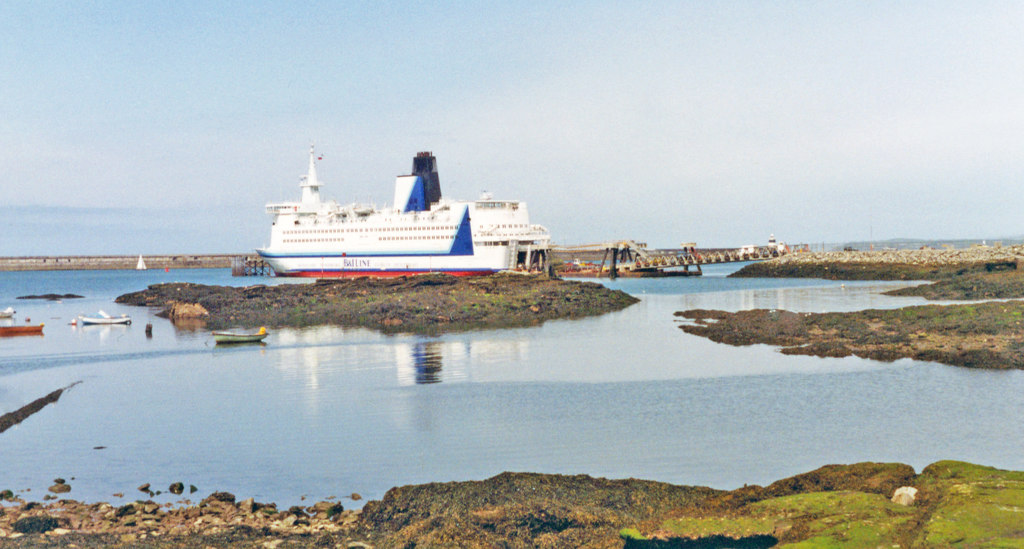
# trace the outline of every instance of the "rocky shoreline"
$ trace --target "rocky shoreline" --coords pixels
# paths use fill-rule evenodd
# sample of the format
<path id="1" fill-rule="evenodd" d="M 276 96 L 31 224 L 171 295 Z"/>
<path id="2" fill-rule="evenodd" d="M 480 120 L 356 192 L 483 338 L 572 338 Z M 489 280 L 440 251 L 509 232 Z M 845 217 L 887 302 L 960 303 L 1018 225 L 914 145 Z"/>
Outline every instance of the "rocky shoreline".
<path id="1" fill-rule="evenodd" d="M 8 491 L 0 492 L 0 539 L 5 547 L 251 547 L 255 548 L 322 547 L 594 547 L 598 548 L 709 547 L 769 547 L 803 542 L 854 547 L 1003 546 L 1019 542 L 1019 509 L 1024 508 L 1024 473 L 951 461 L 931 464 L 918 475 L 909 465 L 890 463 L 831 465 L 764 486 L 751 485 L 729 491 L 632 479 L 612 480 L 581 475 L 506 473 L 481 481 L 446 482 L 393 488 L 379 501 L 368 502 L 362 510 L 348 510 L 331 500 L 284 510 L 249 498 L 238 502 L 232 493 L 214 492 L 197 504 L 174 505 L 140 501 L 119 506 L 64 499 L 44 504 L 22 501 Z"/>
<path id="2" fill-rule="evenodd" d="M 239 327 L 301 327 L 327 324 L 375 329 L 387 333 L 401 332 L 427 334 L 464 330 L 533 326 L 549 320 L 591 316 L 619 310 L 639 301 L 626 293 L 591 282 L 564 280 L 543 275 L 501 274 L 485 277 L 460 278 L 437 274 L 394 278 L 356 278 L 270 286 L 262 285 L 246 287 L 209 286 L 189 283 L 155 284 L 144 290 L 117 297 L 117 303 L 162 308 L 161 316 L 169 317 L 177 326 L 216 329 Z"/>
<path id="3" fill-rule="evenodd" d="M 732 312 L 705 310 L 678 311 L 675 315 L 689 321 L 679 326 L 683 331 L 732 345 L 768 344 L 780 346 L 783 353 L 830 357 L 856 356 L 885 361 L 907 358 L 966 367 L 992 369 L 1024 369 L 1024 301 L 993 301 L 985 303 L 904 307 L 900 309 L 811 314 L 776 310 L 759 310 Z M 801 253 L 745 266 L 733 276 L 814 277 L 838 280 L 931 280 L 928 284 L 887 291 L 886 295 L 923 297 L 934 300 L 1012 300 L 1024 298 L 1024 245 L 1005 248 L 973 248 L 965 250 L 926 250 L 862 252 Z"/>
<path id="4" fill-rule="evenodd" d="M 904 296 L 916 296 L 931 300 L 972 300 L 1015 299 L 1024 298 L 1024 271 L 1012 270 L 1000 270 L 986 273 L 968 273 L 943 279 L 927 284 L 896 289 L 884 292 L 885 295 Z"/>
<path id="5" fill-rule="evenodd" d="M 933 305 L 839 313 L 798 313 L 782 310 L 761 309 L 732 312 L 709 310 L 691 310 L 674 313 L 679 317 L 693 321 L 679 326 L 685 332 L 730 345 L 766 344 L 779 346 L 783 354 L 834 357 L 854 356 L 883 361 L 907 358 L 965 367 L 989 369 L 1024 369 L 1024 324 L 1024 302 L 1012 301 L 949 306 Z"/>

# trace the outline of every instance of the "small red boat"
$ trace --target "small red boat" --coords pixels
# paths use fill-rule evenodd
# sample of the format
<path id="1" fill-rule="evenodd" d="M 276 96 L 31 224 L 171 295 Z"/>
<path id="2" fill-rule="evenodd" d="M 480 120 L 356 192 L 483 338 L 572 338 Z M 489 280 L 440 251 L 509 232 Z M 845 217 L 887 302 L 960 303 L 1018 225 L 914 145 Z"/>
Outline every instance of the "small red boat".
<path id="1" fill-rule="evenodd" d="M 34 335 L 42 335 L 44 324 L 37 325 L 13 326 L 0 326 L 0 337 L 9 336 Z"/>

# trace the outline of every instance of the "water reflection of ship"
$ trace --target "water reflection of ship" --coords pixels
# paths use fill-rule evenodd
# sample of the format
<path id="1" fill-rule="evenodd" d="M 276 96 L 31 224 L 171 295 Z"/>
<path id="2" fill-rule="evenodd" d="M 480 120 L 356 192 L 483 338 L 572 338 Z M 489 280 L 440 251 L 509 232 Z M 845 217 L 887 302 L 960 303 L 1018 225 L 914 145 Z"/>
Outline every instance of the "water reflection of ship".
<path id="1" fill-rule="evenodd" d="M 309 377 L 309 387 L 319 387 L 318 375 L 322 372 L 350 371 L 354 375 L 369 375 L 381 369 L 392 371 L 399 386 L 472 381 L 480 382 L 518 380 L 521 376 L 521 369 L 509 369 L 506 365 L 524 363 L 528 354 L 529 341 L 524 339 L 496 337 L 492 336 L 479 339 L 462 338 L 450 339 L 409 338 L 383 339 L 377 334 L 361 330 L 347 330 L 335 327 L 321 327 L 298 330 L 284 329 L 279 330 L 271 353 L 276 359 L 280 368 L 294 374 L 302 373 Z"/>
<path id="2" fill-rule="evenodd" d="M 511 363 L 521 363 L 526 357 L 529 341 L 518 339 L 482 339 L 445 341 L 441 339 L 398 343 L 394 344 L 397 381 L 401 385 L 425 384 L 443 382 L 476 381 L 495 381 L 515 379 L 519 370 L 510 370 L 506 366 Z"/>
<path id="3" fill-rule="evenodd" d="M 400 380 L 417 384 L 428 384 L 441 382 L 442 361 L 442 344 L 438 341 L 419 341 L 410 346 L 398 346 L 397 355 Z"/>

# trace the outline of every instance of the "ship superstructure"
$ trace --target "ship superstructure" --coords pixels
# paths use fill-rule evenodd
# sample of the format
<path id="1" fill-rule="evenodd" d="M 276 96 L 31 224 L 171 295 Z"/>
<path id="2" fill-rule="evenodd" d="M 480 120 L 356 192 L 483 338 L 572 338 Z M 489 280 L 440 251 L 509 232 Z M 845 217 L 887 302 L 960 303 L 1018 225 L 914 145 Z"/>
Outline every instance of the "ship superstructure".
<path id="1" fill-rule="evenodd" d="M 430 152 L 420 152 L 414 157 L 412 174 L 396 177 L 393 207 L 379 208 L 355 203 L 347 205 L 321 199 L 315 151 L 311 147 L 308 172 L 300 181 L 301 197 L 297 202 L 269 203 L 265 209 L 273 216 L 270 245 L 257 251 L 279 276 L 330 277 L 375 276 L 397 276 L 433 272 L 441 272 L 459 276 L 489 274 L 505 270 L 539 270 L 546 266 L 550 244 L 550 233 L 543 226 L 531 224 L 525 202 L 510 200 L 496 200 L 486 193 L 476 201 L 451 201 L 442 199 L 436 159 Z"/>

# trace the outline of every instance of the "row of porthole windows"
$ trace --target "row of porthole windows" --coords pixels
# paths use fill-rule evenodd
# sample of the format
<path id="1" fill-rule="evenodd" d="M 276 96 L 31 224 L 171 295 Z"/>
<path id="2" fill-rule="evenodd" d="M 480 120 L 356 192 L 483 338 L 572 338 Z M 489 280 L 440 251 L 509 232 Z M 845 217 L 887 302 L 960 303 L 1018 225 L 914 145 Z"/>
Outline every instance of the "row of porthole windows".
<path id="1" fill-rule="evenodd" d="M 371 232 L 395 232 L 445 230 L 455 230 L 459 226 L 447 226 L 413 227 L 387 227 L 369 228 L 347 229 L 319 229 L 297 230 L 286 230 L 283 234 L 325 234 Z"/>
<path id="2" fill-rule="evenodd" d="M 377 239 L 385 241 L 408 240 L 449 240 L 453 237 L 448 236 L 434 235 L 429 236 L 418 236 L 384 237 L 380 237 Z M 307 239 L 284 239 L 283 243 L 297 243 L 320 242 L 343 242 L 345 238 L 309 238 Z"/>
<path id="3" fill-rule="evenodd" d="M 344 238 L 312 238 L 308 239 L 284 239 L 283 242 L 286 243 L 298 243 L 321 242 L 343 242 Z"/>
<path id="4" fill-rule="evenodd" d="M 450 226 L 445 225 L 445 226 L 414 227 L 383 227 L 376 230 L 387 232 L 393 232 L 397 231 L 401 232 L 410 231 L 420 231 L 443 230 L 454 230 L 458 228 L 458 226 Z"/>

